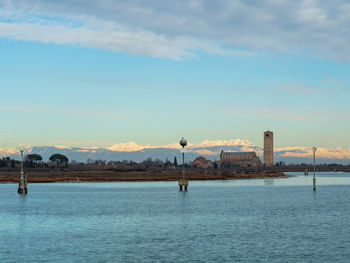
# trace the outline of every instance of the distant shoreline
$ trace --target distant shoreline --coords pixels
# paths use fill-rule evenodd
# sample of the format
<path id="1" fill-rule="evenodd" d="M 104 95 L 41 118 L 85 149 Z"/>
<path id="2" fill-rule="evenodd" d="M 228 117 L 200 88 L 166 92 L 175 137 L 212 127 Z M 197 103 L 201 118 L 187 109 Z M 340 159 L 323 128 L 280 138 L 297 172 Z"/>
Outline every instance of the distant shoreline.
<path id="1" fill-rule="evenodd" d="M 72 172 L 68 171 L 58 172 L 60 171 L 44 172 L 28 172 L 28 183 L 43 183 L 66 182 L 130 182 L 163 181 L 178 181 L 182 176 L 181 170 L 177 169 L 176 170 L 144 171 L 125 171 L 121 172 L 105 171 L 79 171 Z M 210 170 L 206 171 L 202 170 L 190 170 L 186 172 L 186 179 L 191 180 L 224 180 L 253 179 L 276 178 L 288 178 L 289 176 L 282 172 L 262 172 L 240 173 L 229 171 L 224 171 Z M 0 183 L 17 183 L 19 174 L 15 172 L 0 172 Z"/>

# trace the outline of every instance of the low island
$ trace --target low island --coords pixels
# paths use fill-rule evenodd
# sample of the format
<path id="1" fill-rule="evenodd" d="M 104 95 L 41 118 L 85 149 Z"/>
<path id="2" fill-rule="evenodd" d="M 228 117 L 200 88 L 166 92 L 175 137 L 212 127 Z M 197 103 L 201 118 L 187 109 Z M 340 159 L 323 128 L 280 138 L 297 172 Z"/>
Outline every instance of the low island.
<path id="1" fill-rule="evenodd" d="M 102 160 L 82 162 L 80 163 L 73 161 L 69 162 L 67 157 L 59 154 L 53 155 L 48 162 L 43 162 L 41 156 L 36 154 L 26 155 L 23 161 L 14 160 L 9 158 L 3 158 L 0 162 L 0 183 L 14 183 L 19 182 L 20 172 L 22 169 L 28 183 L 72 182 L 99 182 L 138 181 L 176 181 L 182 178 L 183 169 L 182 164 L 178 165 L 175 157 L 173 163 L 166 159 L 165 162 L 157 159 L 153 160 L 150 158 L 140 162 L 128 161 L 111 161 L 107 162 Z M 196 160 L 190 163 L 185 163 L 185 178 L 189 180 L 224 180 L 289 177 L 282 171 L 267 169 L 262 165 L 251 167 L 243 167 L 235 166 L 229 163 L 211 162 L 202 157 L 198 157 Z"/>
<path id="2" fill-rule="evenodd" d="M 182 176 L 182 169 L 162 170 L 130 171 L 97 170 L 92 170 L 74 171 L 67 169 L 68 170 L 59 171 L 55 170 L 49 171 L 31 170 L 27 172 L 28 183 L 38 183 L 61 182 L 104 182 L 133 181 L 178 181 Z M 242 172 L 223 170 L 189 169 L 186 172 L 186 178 L 190 180 L 222 180 L 243 179 L 266 178 L 289 177 L 282 172 L 274 171 L 266 172 L 268 171 L 256 172 Z M 0 171 L 0 182 L 5 183 L 18 182 L 19 173 L 12 171 Z"/>

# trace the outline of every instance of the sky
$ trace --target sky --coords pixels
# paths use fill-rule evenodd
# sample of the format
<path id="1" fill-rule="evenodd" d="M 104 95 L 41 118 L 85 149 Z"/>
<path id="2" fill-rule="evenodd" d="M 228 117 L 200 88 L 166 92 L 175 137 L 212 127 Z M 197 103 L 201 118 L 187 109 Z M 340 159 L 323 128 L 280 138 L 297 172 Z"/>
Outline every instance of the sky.
<path id="1" fill-rule="evenodd" d="M 348 29 L 350 25 L 350 5 L 349 1 L 283 0 L 250 1 L 236 0 L 180 0 L 176 1 L 98 0 L 60 0 L 0 0 L 0 112 L 1 116 L 0 147 L 16 147 L 20 145 L 66 145 L 82 147 L 107 147 L 117 143 L 130 141 L 146 145 L 166 145 L 180 140 L 182 136 L 194 143 L 206 140 L 246 139 L 256 145 L 263 146 L 263 132 L 268 129 L 274 131 L 275 147 L 309 146 L 350 148 L 350 50 Z"/>

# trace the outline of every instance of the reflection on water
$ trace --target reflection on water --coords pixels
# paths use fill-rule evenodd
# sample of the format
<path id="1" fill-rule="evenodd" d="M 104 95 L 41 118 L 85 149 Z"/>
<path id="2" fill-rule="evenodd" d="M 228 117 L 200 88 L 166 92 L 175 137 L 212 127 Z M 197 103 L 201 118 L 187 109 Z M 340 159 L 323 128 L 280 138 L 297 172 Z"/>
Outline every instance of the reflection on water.
<path id="1" fill-rule="evenodd" d="M 138 182 L 30 184 L 28 196 L 17 195 L 17 184 L 0 184 L 0 262 L 254 262 L 348 262 L 348 246 L 350 239 L 350 175 L 345 173 L 317 173 L 318 190 L 315 194 L 312 190 L 312 176 L 305 176 L 301 173 L 289 173 L 293 177 L 287 178 L 216 181 L 190 181 L 189 192 L 179 192 L 177 182 Z"/>
<path id="2" fill-rule="evenodd" d="M 189 188 L 196 186 L 206 187 L 219 186 L 267 186 L 272 185 L 279 186 L 312 185 L 312 175 L 304 176 L 304 172 L 287 172 L 288 178 L 273 178 L 251 179 L 223 180 L 219 180 L 213 181 L 209 180 L 199 181 L 190 181 Z M 173 187 L 177 185 L 177 181 L 157 181 L 155 182 L 104 182 L 92 183 L 88 182 L 72 183 L 65 183 L 45 184 L 47 189 L 55 188 L 59 185 L 64 185 L 68 187 L 80 189 L 82 185 L 85 189 L 92 188 L 96 189 L 97 188 L 103 189 L 107 188 L 130 189 L 144 188 Z M 350 173 L 338 172 L 317 172 L 316 175 L 317 181 L 317 185 L 350 185 Z M 184 197 L 189 193 L 183 192 Z M 33 183 L 29 186 L 33 187 Z"/>
<path id="3" fill-rule="evenodd" d="M 273 185 L 274 183 L 274 179 L 264 179 L 264 185 Z"/>
<path id="4" fill-rule="evenodd" d="M 225 180 L 217 181 L 191 181 L 191 185 L 202 186 L 257 186 L 270 185 L 281 186 L 312 185 L 313 176 L 304 176 L 303 172 L 287 172 L 286 174 L 292 176 L 287 178 L 281 178 L 249 179 L 243 179 L 231 180 L 223 181 Z M 350 185 L 350 173 L 338 172 L 317 172 L 316 175 L 317 185 Z"/>

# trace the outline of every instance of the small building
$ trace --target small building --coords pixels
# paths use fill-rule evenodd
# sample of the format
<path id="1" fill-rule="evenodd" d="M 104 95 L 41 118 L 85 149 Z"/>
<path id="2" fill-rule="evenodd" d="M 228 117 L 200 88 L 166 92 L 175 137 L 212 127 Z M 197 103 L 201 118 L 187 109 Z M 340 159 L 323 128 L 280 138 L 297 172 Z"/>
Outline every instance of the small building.
<path id="1" fill-rule="evenodd" d="M 224 152 L 222 149 L 220 156 L 220 162 L 221 164 L 225 163 L 229 163 L 233 166 L 240 167 L 255 167 L 260 165 L 260 160 L 259 158 L 254 151 L 250 152 Z"/>
<path id="2" fill-rule="evenodd" d="M 191 166 L 201 168 L 209 168 L 213 166 L 213 162 L 201 156 L 197 157 L 191 164 Z"/>

